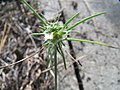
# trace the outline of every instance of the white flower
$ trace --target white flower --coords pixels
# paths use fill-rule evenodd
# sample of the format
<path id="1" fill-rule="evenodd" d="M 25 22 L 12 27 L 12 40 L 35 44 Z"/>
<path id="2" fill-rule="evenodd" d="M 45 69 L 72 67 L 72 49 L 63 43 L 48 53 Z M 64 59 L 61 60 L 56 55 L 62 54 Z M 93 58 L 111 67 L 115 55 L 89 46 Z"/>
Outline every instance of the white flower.
<path id="1" fill-rule="evenodd" d="M 45 41 L 53 39 L 53 33 L 45 33 Z"/>

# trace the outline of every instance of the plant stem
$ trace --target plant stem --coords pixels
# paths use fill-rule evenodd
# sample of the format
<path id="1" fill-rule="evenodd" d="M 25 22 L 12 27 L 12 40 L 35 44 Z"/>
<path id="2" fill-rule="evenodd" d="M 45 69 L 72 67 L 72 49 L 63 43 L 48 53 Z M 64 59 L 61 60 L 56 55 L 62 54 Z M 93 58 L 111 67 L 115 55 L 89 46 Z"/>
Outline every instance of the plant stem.
<path id="1" fill-rule="evenodd" d="M 54 65 L 55 67 L 54 66 L 55 76 L 55 90 L 57 90 L 57 46 L 55 46 L 54 49 Z"/>

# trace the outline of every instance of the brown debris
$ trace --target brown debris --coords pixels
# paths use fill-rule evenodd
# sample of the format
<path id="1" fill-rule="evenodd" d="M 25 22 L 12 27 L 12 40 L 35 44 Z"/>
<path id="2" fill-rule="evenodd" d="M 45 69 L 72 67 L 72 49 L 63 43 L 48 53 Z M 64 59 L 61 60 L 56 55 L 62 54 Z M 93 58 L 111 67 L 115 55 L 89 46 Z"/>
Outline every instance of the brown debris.
<path id="1" fill-rule="evenodd" d="M 26 8 L 26 7 L 21 4 L 21 6 L 20 4 L 22 10 L 20 12 L 20 7 L 17 7 L 16 3 L 14 2 L 10 2 L 12 3 L 3 4 L 5 5 L 0 4 L 0 90 L 52 90 L 49 88 L 52 88 L 52 81 L 53 79 L 50 73 L 48 72 L 40 72 L 46 69 L 46 60 L 44 60 L 43 50 L 41 46 L 42 46 L 42 42 L 40 37 L 36 37 L 39 39 L 37 39 L 31 36 L 32 31 L 33 32 L 37 32 L 36 30 L 37 20 Z"/>

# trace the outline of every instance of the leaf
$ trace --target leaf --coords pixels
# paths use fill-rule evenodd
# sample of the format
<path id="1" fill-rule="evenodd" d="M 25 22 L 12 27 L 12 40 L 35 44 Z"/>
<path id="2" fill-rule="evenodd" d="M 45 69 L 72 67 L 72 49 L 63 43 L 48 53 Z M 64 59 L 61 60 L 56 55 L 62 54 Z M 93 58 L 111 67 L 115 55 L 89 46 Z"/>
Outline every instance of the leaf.
<path id="1" fill-rule="evenodd" d="M 47 65 L 49 65 L 49 64 L 52 59 L 53 54 L 51 48 L 52 47 L 48 47 L 47 56 Z"/>
<path id="2" fill-rule="evenodd" d="M 84 42 L 93 44 L 97 44 L 103 46 L 105 46 L 116 49 L 120 49 L 120 47 L 113 46 L 105 43 L 95 41 L 87 40 L 78 39 L 72 38 L 67 38 L 64 40 L 75 41 L 80 42 Z"/>
<path id="3" fill-rule="evenodd" d="M 46 29 L 44 27 L 40 26 L 40 30 L 41 28 L 44 32 Z"/>
<path id="4" fill-rule="evenodd" d="M 67 27 L 70 22 L 81 13 L 77 13 L 72 17 L 64 24 L 64 28 Z"/>
<path id="5" fill-rule="evenodd" d="M 33 33 L 30 35 L 35 36 L 43 36 L 45 34 L 43 33 Z"/>
<path id="6" fill-rule="evenodd" d="M 30 9 L 41 22 L 45 25 L 47 25 L 47 24 L 37 12 L 24 0 L 20 0 Z M 42 14 L 41 13 L 41 15 L 42 15 Z M 43 15 L 43 17 L 44 17 L 44 16 Z"/>
<path id="7" fill-rule="evenodd" d="M 78 25 L 92 18 L 99 16 L 103 14 L 106 14 L 106 12 L 102 12 L 97 14 L 96 14 L 85 18 L 76 23 L 72 26 L 67 29 L 67 30 L 71 30 L 72 29 Z"/>
<path id="8" fill-rule="evenodd" d="M 93 44 L 97 44 L 103 46 L 111 46 L 108 44 L 104 43 L 95 41 L 87 40 L 78 39 L 72 38 L 67 38 L 67 40 L 71 41 L 84 42 Z"/>
<path id="9" fill-rule="evenodd" d="M 62 47 L 59 42 L 58 46 L 58 50 L 60 51 L 58 51 L 62 57 L 63 58 L 64 68 L 67 69 L 67 67 L 65 59 L 64 53 L 62 49 Z"/>

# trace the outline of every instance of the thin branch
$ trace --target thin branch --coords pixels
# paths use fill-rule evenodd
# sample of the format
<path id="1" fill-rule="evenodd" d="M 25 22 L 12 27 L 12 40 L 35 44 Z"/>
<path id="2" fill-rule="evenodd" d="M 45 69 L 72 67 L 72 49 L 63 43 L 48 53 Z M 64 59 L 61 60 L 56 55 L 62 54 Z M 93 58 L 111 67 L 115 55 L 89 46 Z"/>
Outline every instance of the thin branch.
<path id="1" fill-rule="evenodd" d="M 27 57 L 20 60 L 14 63 L 6 65 L 0 66 L 0 69 L 12 66 L 22 62 L 32 57 L 43 50 L 43 48 L 41 48 L 41 49 L 32 54 Z"/>

